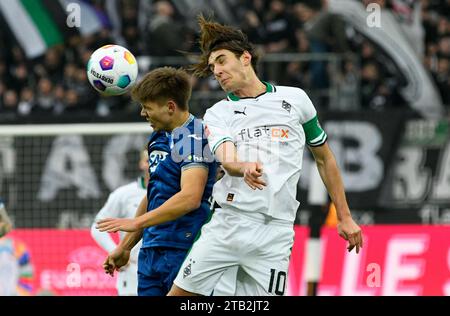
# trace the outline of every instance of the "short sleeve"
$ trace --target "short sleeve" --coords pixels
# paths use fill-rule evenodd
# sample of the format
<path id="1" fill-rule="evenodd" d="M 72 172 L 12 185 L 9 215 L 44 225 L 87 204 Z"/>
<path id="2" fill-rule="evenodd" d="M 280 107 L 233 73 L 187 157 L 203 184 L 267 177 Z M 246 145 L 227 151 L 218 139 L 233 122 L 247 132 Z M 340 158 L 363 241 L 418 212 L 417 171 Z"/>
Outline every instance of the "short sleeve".
<path id="1" fill-rule="evenodd" d="M 205 133 L 209 143 L 212 153 L 214 154 L 219 145 L 227 141 L 233 141 L 233 138 L 229 129 L 223 117 L 221 117 L 216 113 L 208 109 L 204 117 L 205 129 Z"/>
<path id="2" fill-rule="evenodd" d="M 197 168 L 199 167 L 208 169 L 208 164 L 211 160 L 212 155 L 209 149 L 207 140 L 204 135 L 196 139 L 193 137 L 190 141 L 191 145 L 188 148 L 191 150 L 185 155 L 183 160 L 180 165 L 182 171 L 192 168 Z"/>
<path id="3" fill-rule="evenodd" d="M 202 120 L 195 120 L 193 129 L 177 129 L 173 136 L 174 144 L 171 154 L 174 162 L 178 163 L 182 171 L 192 168 L 202 167 L 208 169 L 211 162 L 213 162 L 213 156 L 211 153 L 205 133 Z"/>
<path id="4" fill-rule="evenodd" d="M 315 147 L 320 146 L 324 144 L 327 140 L 327 135 L 320 125 L 316 109 L 315 108 L 310 99 L 304 91 L 300 89 L 300 100 L 301 104 L 300 109 L 300 122 L 302 125 L 305 133 L 307 146 Z"/>

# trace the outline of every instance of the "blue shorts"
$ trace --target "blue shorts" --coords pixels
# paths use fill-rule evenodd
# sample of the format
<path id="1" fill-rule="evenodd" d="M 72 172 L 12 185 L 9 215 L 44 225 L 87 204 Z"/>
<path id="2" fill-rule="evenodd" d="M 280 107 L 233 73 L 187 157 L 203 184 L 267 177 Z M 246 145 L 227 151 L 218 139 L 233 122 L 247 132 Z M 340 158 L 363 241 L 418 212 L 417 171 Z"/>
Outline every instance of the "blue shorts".
<path id="1" fill-rule="evenodd" d="M 186 249 L 153 247 L 149 248 L 141 248 L 138 258 L 138 296 L 165 296 L 171 288 L 174 280 L 187 254 L 188 250 Z"/>

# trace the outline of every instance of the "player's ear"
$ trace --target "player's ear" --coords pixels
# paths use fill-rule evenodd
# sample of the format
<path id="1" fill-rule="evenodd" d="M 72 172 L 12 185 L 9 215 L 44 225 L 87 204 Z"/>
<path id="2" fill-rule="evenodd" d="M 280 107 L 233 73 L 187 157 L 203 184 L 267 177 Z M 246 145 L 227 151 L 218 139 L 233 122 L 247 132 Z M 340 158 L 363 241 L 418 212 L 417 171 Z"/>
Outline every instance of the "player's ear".
<path id="1" fill-rule="evenodd" d="M 171 100 L 169 100 L 168 102 L 167 100 L 167 105 L 169 113 L 174 113 L 175 111 L 177 106 L 175 102 Z"/>
<path id="2" fill-rule="evenodd" d="M 251 64 L 252 57 L 250 53 L 248 51 L 244 51 L 241 56 L 241 61 L 244 66 L 247 66 Z"/>

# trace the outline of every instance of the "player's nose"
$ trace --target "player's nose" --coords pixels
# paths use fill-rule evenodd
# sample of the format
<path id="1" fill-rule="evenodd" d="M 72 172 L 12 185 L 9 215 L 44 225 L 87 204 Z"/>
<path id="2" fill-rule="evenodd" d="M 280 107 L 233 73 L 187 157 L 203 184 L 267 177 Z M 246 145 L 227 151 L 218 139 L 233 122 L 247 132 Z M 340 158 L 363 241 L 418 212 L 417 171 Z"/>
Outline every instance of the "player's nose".
<path id="1" fill-rule="evenodd" d="M 214 75 L 218 80 L 220 77 L 223 73 L 222 68 L 218 65 L 214 67 Z"/>

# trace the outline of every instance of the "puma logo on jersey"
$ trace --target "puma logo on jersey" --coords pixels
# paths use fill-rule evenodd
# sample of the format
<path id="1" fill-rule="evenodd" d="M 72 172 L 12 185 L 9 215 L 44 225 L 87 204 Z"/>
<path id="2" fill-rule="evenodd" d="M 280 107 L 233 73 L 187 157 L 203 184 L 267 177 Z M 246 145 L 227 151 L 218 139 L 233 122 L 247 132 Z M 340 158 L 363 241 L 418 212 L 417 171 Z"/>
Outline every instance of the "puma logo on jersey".
<path id="1" fill-rule="evenodd" d="M 292 108 L 291 104 L 290 104 L 284 100 L 282 102 L 282 108 L 289 112 L 289 113 L 291 112 L 291 108 Z"/>
<path id="2" fill-rule="evenodd" d="M 247 116 L 246 112 L 245 114 L 246 108 L 246 106 L 243 111 L 239 111 L 235 110 L 234 113 L 235 114 L 241 114 Z"/>

